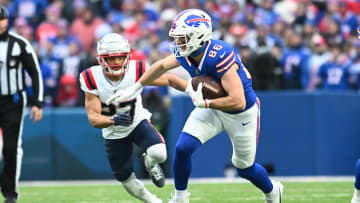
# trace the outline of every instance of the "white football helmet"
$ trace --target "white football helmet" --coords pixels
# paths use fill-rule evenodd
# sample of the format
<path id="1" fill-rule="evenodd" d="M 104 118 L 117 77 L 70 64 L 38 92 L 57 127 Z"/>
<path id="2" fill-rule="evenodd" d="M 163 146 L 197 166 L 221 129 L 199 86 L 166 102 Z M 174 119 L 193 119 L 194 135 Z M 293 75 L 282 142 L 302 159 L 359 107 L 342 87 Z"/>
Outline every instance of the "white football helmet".
<path id="1" fill-rule="evenodd" d="M 179 13 L 175 18 L 172 24 L 171 28 L 169 32 L 169 36 L 174 38 L 174 41 L 170 43 L 170 48 L 175 54 L 176 57 L 182 57 L 189 56 L 193 52 L 203 46 L 205 42 L 211 39 L 212 35 L 212 25 L 210 16 L 205 12 L 201 10 L 197 9 L 188 9 Z"/>
<path id="2" fill-rule="evenodd" d="M 128 65 L 130 61 L 130 50 L 131 52 L 129 41 L 124 38 L 120 35 L 115 33 L 109 33 L 102 37 L 102 39 L 98 41 L 97 46 L 97 58 L 98 62 L 102 67 L 105 74 L 112 76 L 120 76 L 124 74 L 128 69 Z M 124 56 L 125 58 L 124 62 L 122 64 L 116 65 L 109 65 L 106 60 L 106 58 L 110 57 L 114 57 L 115 56 Z"/>

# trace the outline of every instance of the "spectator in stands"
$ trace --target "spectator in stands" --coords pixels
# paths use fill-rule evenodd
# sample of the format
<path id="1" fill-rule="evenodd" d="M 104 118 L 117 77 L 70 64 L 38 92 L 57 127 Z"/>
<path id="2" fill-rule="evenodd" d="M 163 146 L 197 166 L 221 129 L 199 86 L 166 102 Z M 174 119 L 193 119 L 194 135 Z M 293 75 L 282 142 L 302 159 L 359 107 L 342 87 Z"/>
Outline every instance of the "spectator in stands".
<path id="1" fill-rule="evenodd" d="M 360 90 L 360 52 L 358 52 L 356 56 L 353 59 L 353 61 L 349 68 L 350 82 L 349 80 L 352 89 L 359 90 Z"/>
<path id="2" fill-rule="evenodd" d="M 25 18 L 29 22 L 32 27 L 36 27 L 40 23 L 42 19 L 42 15 L 44 11 L 48 5 L 48 1 L 46 0 L 14 0 L 12 6 L 10 3 L 9 7 L 9 11 L 12 19 L 16 18 L 17 17 L 21 17 Z"/>
<path id="3" fill-rule="evenodd" d="M 280 62 L 276 57 L 272 55 L 271 48 L 267 46 L 264 37 L 258 37 L 257 42 L 258 46 L 253 56 L 253 61 L 252 65 L 253 73 L 252 71 L 253 77 L 253 86 L 255 90 L 268 90 L 279 89 L 281 85 L 281 81 L 282 81 L 280 73 L 282 72 Z"/>
<path id="4" fill-rule="evenodd" d="M 49 39 L 53 37 L 56 37 L 58 31 L 56 25 L 58 21 L 60 18 L 61 12 L 60 8 L 57 5 L 53 4 L 46 9 L 46 18 L 44 22 L 42 22 L 36 30 L 36 40 L 38 41 L 40 50 L 41 49 L 46 49 L 48 45 Z"/>
<path id="5" fill-rule="evenodd" d="M 333 44 L 330 49 L 331 55 L 330 60 L 326 63 L 320 66 L 318 74 L 321 82 L 321 86 L 323 90 L 345 90 L 348 88 L 349 72 L 350 61 L 345 54 L 342 54 L 343 52 L 342 48 L 340 44 Z"/>
<path id="6" fill-rule="evenodd" d="M 77 79 L 75 76 L 66 74 L 61 77 L 60 82 L 58 95 L 56 99 L 56 106 L 67 107 L 71 107 L 76 106 L 76 105 L 78 102 L 78 92 Z"/>
<path id="7" fill-rule="evenodd" d="M 81 50 L 81 46 L 79 41 L 77 37 L 69 33 L 69 27 L 68 23 L 65 19 L 61 19 L 56 23 L 56 27 L 58 31 L 56 35 L 56 36 L 50 38 L 49 41 L 53 44 L 52 55 L 55 57 L 60 58 L 64 58 L 70 55 L 71 52 L 70 49 L 71 44 L 74 44 L 77 48 L 77 49 Z"/>
<path id="8" fill-rule="evenodd" d="M 81 45 L 81 46 L 85 52 L 89 52 L 94 45 L 96 41 L 95 40 L 95 30 L 96 30 L 98 26 L 102 25 L 105 21 L 103 19 L 94 15 L 93 10 L 94 9 L 89 6 L 87 6 L 79 15 L 73 22 L 71 26 L 70 33 L 74 34 L 79 40 Z"/>
<path id="9" fill-rule="evenodd" d="M 302 38 L 298 33 L 292 32 L 288 47 L 283 54 L 282 62 L 284 77 L 284 87 L 287 89 L 301 89 L 307 86 L 308 80 L 307 60 L 308 60 L 309 53 L 303 46 Z"/>
<path id="10" fill-rule="evenodd" d="M 309 58 L 309 63 L 308 61 L 307 67 L 309 74 L 309 82 L 306 88 L 308 90 L 313 90 L 315 89 L 317 84 L 319 84 L 319 76 L 318 78 L 319 67 L 330 60 L 330 55 L 327 51 L 327 45 L 325 40 L 321 35 L 317 34 L 312 37 L 311 44 L 312 53 Z"/>

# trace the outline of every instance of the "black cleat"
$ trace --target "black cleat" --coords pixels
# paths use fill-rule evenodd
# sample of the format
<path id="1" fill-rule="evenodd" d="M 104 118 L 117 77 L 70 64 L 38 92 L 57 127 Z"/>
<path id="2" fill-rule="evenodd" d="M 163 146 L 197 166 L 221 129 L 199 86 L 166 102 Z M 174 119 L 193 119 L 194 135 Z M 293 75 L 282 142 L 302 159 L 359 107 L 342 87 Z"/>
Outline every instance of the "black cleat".
<path id="1" fill-rule="evenodd" d="M 17 203 L 17 198 L 6 198 L 4 202 L 5 203 Z"/>

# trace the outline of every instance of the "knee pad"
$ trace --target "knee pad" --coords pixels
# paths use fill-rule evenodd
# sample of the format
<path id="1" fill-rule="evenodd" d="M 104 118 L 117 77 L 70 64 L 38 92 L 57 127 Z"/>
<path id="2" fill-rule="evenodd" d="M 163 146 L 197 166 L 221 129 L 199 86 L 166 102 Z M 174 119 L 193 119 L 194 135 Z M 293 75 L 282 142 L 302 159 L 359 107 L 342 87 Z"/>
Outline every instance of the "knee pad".
<path id="1" fill-rule="evenodd" d="M 240 169 L 244 169 L 248 168 L 254 164 L 254 161 L 242 160 L 233 156 L 232 158 L 232 162 L 235 167 Z"/>
<path id="2" fill-rule="evenodd" d="M 149 147 L 148 148 L 146 151 L 147 155 L 151 158 L 154 163 L 161 163 L 165 162 L 167 158 L 167 154 L 166 145 L 161 143 L 159 144 L 153 145 Z"/>
<path id="3" fill-rule="evenodd" d="M 123 186 L 127 191 L 130 194 L 135 197 L 139 198 L 143 197 L 145 193 L 145 189 L 144 185 L 141 181 L 137 180 L 134 173 L 131 173 L 130 177 L 124 181 L 121 182 Z"/>

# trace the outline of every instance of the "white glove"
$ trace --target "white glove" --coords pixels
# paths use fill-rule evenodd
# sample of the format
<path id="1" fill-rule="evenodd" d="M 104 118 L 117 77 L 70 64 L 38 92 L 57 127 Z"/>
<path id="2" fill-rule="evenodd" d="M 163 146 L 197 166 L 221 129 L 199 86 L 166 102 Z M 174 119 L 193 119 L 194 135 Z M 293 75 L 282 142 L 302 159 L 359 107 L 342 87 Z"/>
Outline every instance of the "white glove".
<path id="1" fill-rule="evenodd" d="M 203 86 L 203 84 L 201 83 L 198 84 L 197 91 L 194 90 L 192 86 L 191 79 L 188 83 L 188 85 L 185 91 L 185 93 L 189 95 L 192 99 L 193 103 L 195 107 L 204 108 L 209 108 L 210 102 L 210 100 L 206 99 L 203 98 L 202 90 Z"/>
<path id="2" fill-rule="evenodd" d="M 135 84 L 126 89 L 122 91 L 118 91 L 108 99 L 106 100 L 106 104 L 108 105 L 112 103 L 114 101 L 121 101 L 128 100 L 134 98 L 142 92 L 144 86 L 139 82 L 136 82 Z"/>

